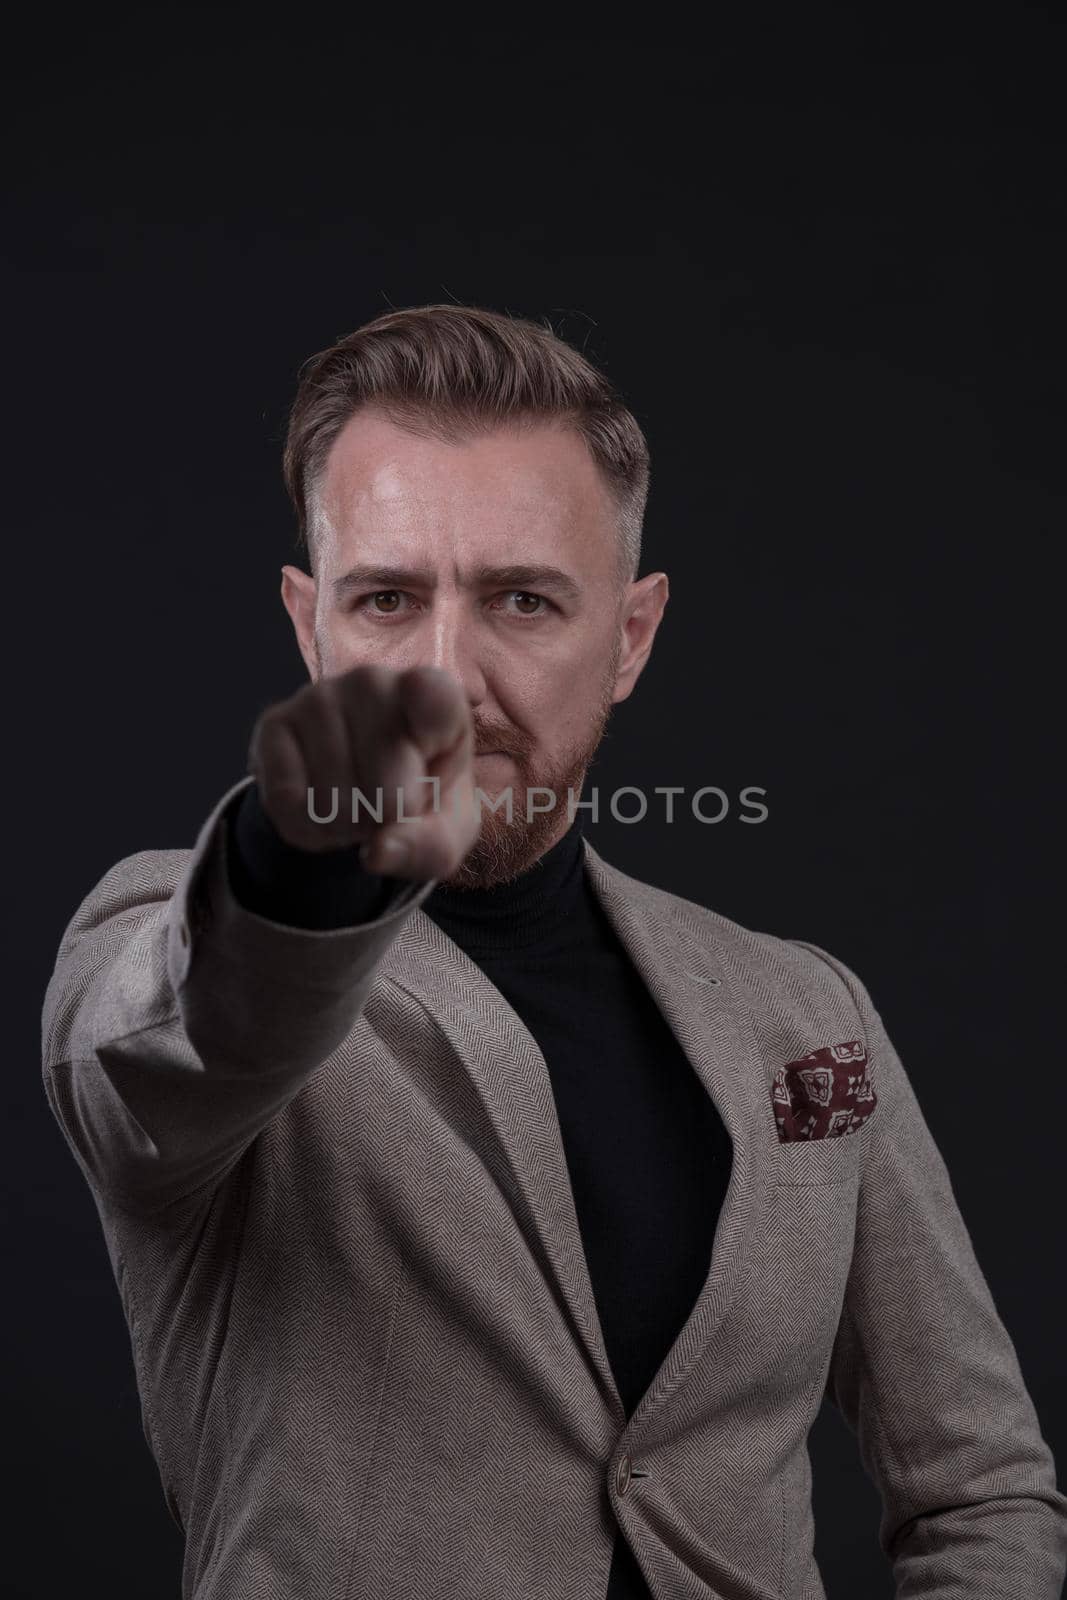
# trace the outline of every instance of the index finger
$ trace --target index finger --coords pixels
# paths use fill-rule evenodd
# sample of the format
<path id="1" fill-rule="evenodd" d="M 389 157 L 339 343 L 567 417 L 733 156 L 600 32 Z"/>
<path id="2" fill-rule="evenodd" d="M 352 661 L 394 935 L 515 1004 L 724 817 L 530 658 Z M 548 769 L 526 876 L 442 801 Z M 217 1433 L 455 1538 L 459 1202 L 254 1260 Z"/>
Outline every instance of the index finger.
<path id="1" fill-rule="evenodd" d="M 454 749 L 473 735 L 473 724 L 465 692 L 457 679 L 442 669 L 431 667 L 412 668 L 403 674 L 398 685 L 397 702 L 413 742 L 428 761 Z"/>

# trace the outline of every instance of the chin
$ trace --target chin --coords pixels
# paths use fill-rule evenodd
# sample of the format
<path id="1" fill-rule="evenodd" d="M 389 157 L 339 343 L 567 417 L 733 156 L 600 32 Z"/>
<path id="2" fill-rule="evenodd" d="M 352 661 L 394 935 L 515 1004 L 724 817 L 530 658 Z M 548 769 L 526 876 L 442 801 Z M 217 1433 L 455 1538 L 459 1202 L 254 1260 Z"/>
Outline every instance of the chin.
<path id="1" fill-rule="evenodd" d="M 491 817 L 484 818 L 481 834 L 457 871 L 439 882 L 448 887 L 461 890 L 486 889 L 512 880 L 530 868 L 548 847 L 559 824 L 558 812 L 539 813 L 531 823 L 519 826 Z"/>

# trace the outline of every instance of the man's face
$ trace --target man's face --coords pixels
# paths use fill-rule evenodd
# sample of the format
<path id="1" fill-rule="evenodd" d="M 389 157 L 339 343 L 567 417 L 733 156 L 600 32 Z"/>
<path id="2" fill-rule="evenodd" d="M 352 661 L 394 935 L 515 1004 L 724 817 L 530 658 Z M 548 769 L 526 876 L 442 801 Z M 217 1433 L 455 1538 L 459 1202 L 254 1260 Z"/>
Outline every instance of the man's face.
<path id="1" fill-rule="evenodd" d="M 313 577 L 285 568 L 282 593 L 313 679 L 372 662 L 397 670 L 429 664 L 452 672 L 466 692 L 475 728 L 475 782 L 489 797 L 513 790 L 513 823 L 483 807 L 481 836 L 453 883 L 471 887 L 504 880 L 525 869 L 567 829 L 567 787 L 578 793 L 613 704 L 627 697 L 647 657 L 668 594 L 666 577 L 656 573 L 636 583 L 621 580 L 616 511 L 584 440 L 552 424 L 503 430 L 458 446 L 415 436 L 369 408 L 350 419 L 332 446 L 321 482 Z M 527 789 L 547 787 L 558 797 L 554 810 L 530 815 Z"/>

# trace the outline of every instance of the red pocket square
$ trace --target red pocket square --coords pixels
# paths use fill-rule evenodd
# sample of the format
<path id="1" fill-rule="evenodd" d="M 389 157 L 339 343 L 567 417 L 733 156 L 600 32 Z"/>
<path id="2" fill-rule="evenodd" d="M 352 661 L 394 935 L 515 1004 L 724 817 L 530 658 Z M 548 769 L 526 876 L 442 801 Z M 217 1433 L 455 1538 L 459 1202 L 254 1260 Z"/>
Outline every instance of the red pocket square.
<path id="1" fill-rule="evenodd" d="M 780 1141 L 808 1140 L 839 1136 L 853 1132 L 870 1116 L 878 1101 L 869 1079 L 867 1054 L 861 1041 L 850 1041 L 813 1050 L 809 1055 L 778 1068 L 773 1082 L 772 1097 Z"/>

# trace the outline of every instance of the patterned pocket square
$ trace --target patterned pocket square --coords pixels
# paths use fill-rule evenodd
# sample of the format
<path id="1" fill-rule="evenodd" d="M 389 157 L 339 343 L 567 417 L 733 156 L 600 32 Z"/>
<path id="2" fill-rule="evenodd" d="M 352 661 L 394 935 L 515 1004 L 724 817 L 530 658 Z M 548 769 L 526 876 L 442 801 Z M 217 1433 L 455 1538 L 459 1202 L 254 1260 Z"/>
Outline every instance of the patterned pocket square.
<path id="1" fill-rule="evenodd" d="M 780 1141 L 809 1140 L 840 1136 L 855 1131 L 873 1112 L 878 1100 L 869 1079 L 866 1050 L 858 1040 L 818 1048 L 803 1058 L 783 1065 L 775 1074 L 772 1097 Z"/>

